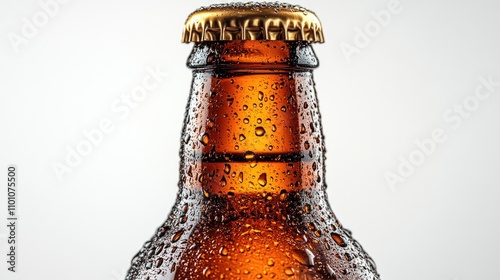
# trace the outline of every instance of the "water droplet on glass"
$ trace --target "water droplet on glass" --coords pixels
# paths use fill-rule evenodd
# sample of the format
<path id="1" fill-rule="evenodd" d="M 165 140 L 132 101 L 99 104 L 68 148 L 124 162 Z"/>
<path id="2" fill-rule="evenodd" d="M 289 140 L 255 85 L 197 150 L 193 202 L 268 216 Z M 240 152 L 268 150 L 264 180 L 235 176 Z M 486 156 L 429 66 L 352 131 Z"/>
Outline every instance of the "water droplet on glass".
<path id="1" fill-rule="evenodd" d="M 316 228 L 314 224 L 312 223 L 308 223 L 307 225 L 310 230 L 312 231 L 316 230 Z"/>
<path id="2" fill-rule="evenodd" d="M 337 280 L 336 274 L 334 270 L 331 266 L 327 264 L 326 269 L 327 267 L 327 272 L 329 275 L 333 280 Z"/>
<path id="3" fill-rule="evenodd" d="M 206 268 L 203 270 L 203 274 L 205 277 L 209 277 L 211 274 L 211 269 L 207 267 L 208 268 Z"/>
<path id="4" fill-rule="evenodd" d="M 261 185 L 263 187 L 267 185 L 267 174 L 265 173 L 263 173 L 259 176 L 258 181 L 259 185 Z"/>
<path id="5" fill-rule="evenodd" d="M 302 134 L 306 133 L 306 128 L 303 123 L 302 125 L 301 123 L 300 134 Z"/>
<path id="6" fill-rule="evenodd" d="M 245 154 L 245 159 L 248 161 L 255 160 L 255 154 L 253 152 L 249 151 L 248 150 Z"/>
<path id="7" fill-rule="evenodd" d="M 227 174 L 229 174 L 231 170 L 231 168 L 230 164 L 225 164 L 224 167 L 224 172 Z"/>
<path id="8" fill-rule="evenodd" d="M 209 129 L 213 129 L 215 125 L 216 124 L 212 121 L 210 119 L 207 123 L 207 128 Z"/>
<path id="9" fill-rule="evenodd" d="M 259 91 L 258 97 L 259 101 L 262 101 L 264 97 L 264 93 L 261 91 Z"/>
<path id="10" fill-rule="evenodd" d="M 221 187 L 225 187 L 227 184 L 227 182 L 225 176 L 223 176 L 220 182 Z"/>
<path id="11" fill-rule="evenodd" d="M 176 267 L 176 263 L 173 263 L 171 268 L 170 271 L 172 273 L 175 271 Z"/>
<path id="12" fill-rule="evenodd" d="M 245 154 L 245 160 L 246 160 L 250 163 L 250 167 L 253 168 L 258 165 L 257 164 L 255 157 L 255 154 L 253 152 L 249 151 L 248 150 Z"/>
<path id="13" fill-rule="evenodd" d="M 302 265 L 307 266 L 314 266 L 314 254 L 308 249 L 303 250 L 295 249 L 292 252 L 292 258 Z"/>
<path id="14" fill-rule="evenodd" d="M 293 268 L 287 267 L 284 269 L 284 273 L 288 276 L 292 276 L 294 275 L 294 271 Z"/>
<path id="15" fill-rule="evenodd" d="M 310 213 L 311 209 L 311 206 L 308 204 L 307 203 L 304 207 L 304 211 L 307 213 Z"/>
<path id="16" fill-rule="evenodd" d="M 171 241 L 174 243 L 178 241 L 183 234 L 184 233 L 184 229 L 179 230 L 173 237 L 172 235 Z"/>
<path id="17" fill-rule="evenodd" d="M 309 142 L 307 140 L 304 144 L 304 148 L 307 150 L 309 150 L 310 146 Z"/>
<path id="18" fill-rule="evenodd" d="M 346 247 L 347 245 L 340 235 L 336 233 L 332 232 L 331 235 L 332 239 L 340 246 L 342 247 Z"/>
<path id="19" fill-rule="evenodd" d="M 159 258 L 157 261 L 157 265 L 156 266 L 157 268 L 161 267 L 161 266 L 163 263 L 163 258 Z"/>
<path id="20" fill-rule="evenodd" d="M 164 246 L 163 242 L 162 244 L 161 244 L 156 248 L 155 253 L 156 255 L 160 254 L 163 250 Z"/>
<path id="21" fill-rule="evenodd" d="M 223 246 L 224 247 L 221 247 L 219 251 L 220 255 L 225 256 L 229 255 L 228 254 L 228 250 L 227 248 Z"/>
<path id="22" fill-rule="evenodd" d="M 200 141 L 205 147 L 209 142 L 209 134 L 207 133 L 205 133 L 201 136 Z"/>
<path id="23" fill-rule="evenodd" d="M 255 134 L 259 137 L 260 137 L 264 136 L 266 132 L 264 128 L 262 127 L 257 127 L 255 130 Z"/>

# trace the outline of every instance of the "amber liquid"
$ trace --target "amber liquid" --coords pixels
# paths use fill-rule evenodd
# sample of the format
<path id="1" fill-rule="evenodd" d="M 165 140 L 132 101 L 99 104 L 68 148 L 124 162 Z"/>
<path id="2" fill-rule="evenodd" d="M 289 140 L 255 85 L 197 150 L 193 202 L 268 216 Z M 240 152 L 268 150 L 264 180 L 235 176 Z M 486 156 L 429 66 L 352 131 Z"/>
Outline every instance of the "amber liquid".
<path id="1" fill-rule="evenodd" d="M 167 220 L 133 260 L 127 279 L 360 279 L 379 279 L 374 263 L 338 221 L 328 203 L 324 178 L 324 148 L 321 122 L 312 73 L 318 63 L 309 43 L 272 41 L 234 41 L 196 44 L 188 63 L 194 70 L 194 76 L 182 134 L 181 162 L 179 190 L 176 203 Z"/>

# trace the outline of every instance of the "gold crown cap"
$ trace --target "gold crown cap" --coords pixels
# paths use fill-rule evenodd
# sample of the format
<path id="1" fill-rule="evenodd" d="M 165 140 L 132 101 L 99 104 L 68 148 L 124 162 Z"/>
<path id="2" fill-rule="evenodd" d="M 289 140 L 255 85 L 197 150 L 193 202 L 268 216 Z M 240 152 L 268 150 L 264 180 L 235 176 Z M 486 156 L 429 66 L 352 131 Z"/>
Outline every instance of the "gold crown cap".
<path id="1" fill-rule="evenodd" d="M 182 43 L 213 41 L 250 40 L 279 40 L 316 42 L 323 43 L 324 39 L 321 22 L 315 13 L 300 6 L 277 2 L 249 2 L 247 3 L 239 3 L 217 4 L 206 7 L 202 7 L 191 14 L 186 21 L 182 39 Z"/>

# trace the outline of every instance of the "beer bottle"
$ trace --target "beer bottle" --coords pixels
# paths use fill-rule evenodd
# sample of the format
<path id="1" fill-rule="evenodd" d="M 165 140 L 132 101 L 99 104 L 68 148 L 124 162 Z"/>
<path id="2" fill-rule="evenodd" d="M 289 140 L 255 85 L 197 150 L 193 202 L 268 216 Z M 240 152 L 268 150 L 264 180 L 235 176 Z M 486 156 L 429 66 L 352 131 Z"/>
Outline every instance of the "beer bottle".
<path id="1" fill-rule="evenodd" d="M 326 193 L 324 158 L 325 152 L 320 115 L 312 73 L 319 63 L 310 44 L 323 41 L 322 25 L 314 13 L 301 7 L 278 3 L 232 3 L 201 8 L 190 15 L 185 24 L 183 42 L 195 42 L 194 47 L 187 64 L 194 72 L 181 138 L 179 187 L 175 204 L 166 221 L 133 259 L 126 280 L 201 279 L 345 279 L 368 280 L 379 279 L 374 263 L 361 246 L 339 222 L 330 207 Z"/>

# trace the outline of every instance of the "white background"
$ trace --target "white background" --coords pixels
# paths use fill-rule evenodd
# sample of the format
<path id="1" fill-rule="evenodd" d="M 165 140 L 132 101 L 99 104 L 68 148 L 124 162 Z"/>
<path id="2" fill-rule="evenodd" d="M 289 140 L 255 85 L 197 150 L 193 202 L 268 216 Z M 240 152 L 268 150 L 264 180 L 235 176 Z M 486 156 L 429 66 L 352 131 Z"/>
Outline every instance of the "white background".
<path id="1" fill-rule="evenodd" d="M 23 18 L 33 22 L 33 16 L 43 11 L 38 1 L 0 0 L 0 182 L 0 279 L 101 280 L 123 279 L 131 258 L 165 219 L 174 201 L 177 189 L 180 133 L 192 75 L 184 65 L 192 46 L 179 43 L 184 20 L 191 11 L 213 1 L 119 0 L 68 0 L 47 22 L 16 48 L 9 39 L 14 33 L 22 37 Z M 402 10 L 364 46 L 348 60 L 340 46 L 348 44 L 355 47 L 356 27 L 362 30 L 374 20 L 372 13 L 387 9 L 389 0 L 365 0 L 293 1 L 315 11 L 324 24 L 326 43 L 314 46 L 322 65 L 315 73 L 327 146 L 327 183 L 333 210 L 376 261 L 384 280 L 461 280 L 498 279 L 500 167 L 500 87 L 489 97 L 475 105 L 473 95 L 481 77 L 500 81 L 500 3 L 494 0 L 422 1 L 399 0 Z M 15 163 L 19 169 L 18 273 L 7 272 L 6 256 L 6 166 Z M 104 118 L 113 121 L 114 131 L 105 135 L 101 143 L 60 181 L 53 170 L 54 162 L 65 163 L 68 147 L 73 149 L 86 138 L 82 131 L 96 129 Z M 418 150 L 415 141 L 431 137 L 433 129 L 442 129 L 447 137 L 405 181 L 391 188 L 385 178 L 386 171 L 398 174 L 399 157 L 407 158 Z M 140 84 L 150 68 L 158 67 L 169 76 L 123 119 L 111 109 L 111 104 Z M 467 99 L 475 106 L 461 125 L 444 119 L 442 115 Z"/>

